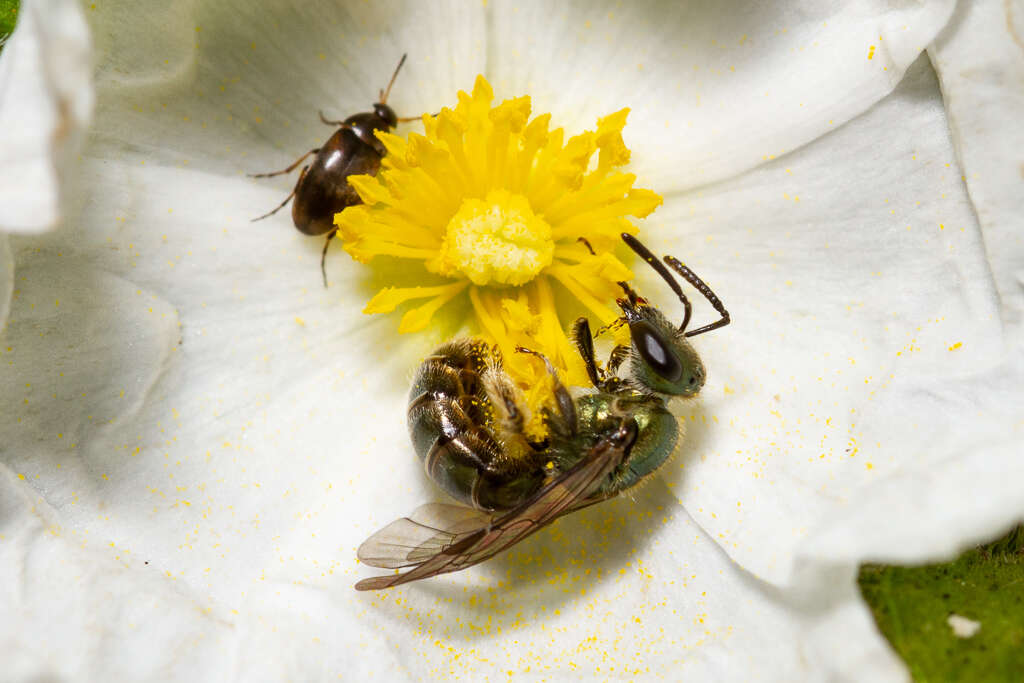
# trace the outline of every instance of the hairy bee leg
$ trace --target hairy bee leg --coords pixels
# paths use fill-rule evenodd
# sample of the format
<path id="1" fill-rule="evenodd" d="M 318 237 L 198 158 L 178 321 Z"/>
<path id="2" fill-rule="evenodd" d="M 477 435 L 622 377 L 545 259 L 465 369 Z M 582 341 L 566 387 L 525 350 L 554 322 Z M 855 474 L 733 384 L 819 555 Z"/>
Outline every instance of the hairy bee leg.
<path id="1" fill-rule="evenodd" d="M 600 388 L 605 380 L 596 364 L 593 338 L 588 320 L 584 317 L 580 317 L 575 321 L 572 331 L 572 337 L 585 365 L 589 379 L 594 386 Z"/>
<path id="2" fill-rule="evenodd" d="M 499 421 L 504 431 L 514 435 L 523 436 L 524 416 L 519 406 L 518 393 L 514 385 L 499 365 L 495 365 L 484 372 L 482 379 L 486 392 L 492 404 L 499 412 Z"/>
<path id="3" fill-rule="evenodd" d="M 719 320 L 694 330 L 685 332 L 686 337 L 694 336 L 728 325 L 731 320 L 730 315 L 718 297 L 693 271 L 672 256 L 664 256 L 665 262 L 703 295 L 721 316 Z M 687 315 L 682 326 L 680 327 L 680 331 L 684 330 L 689 318 L 689 308 L 687 308 Z"/>
<path id="4" fill-rule="evenodd" d="M 526 433 L 527 415 L 521 407 L 522 401 L 521 393 L 503 369 L 500 352 L 495 351 L 489 360 L 487 369 L 480 375 L 480 382 L 494 412 L 494 422 L 502 447 L 496 457 L 487 462 L 486 469 L 491 475 L 506 476 L 522 471 L 523 467 L 535 460 L 536 452 Z"/>
<path id="5" fill-rule="evenodd" d="M 553 382 L 553 391 L 559 416 L 559 420 L 565 428 L 568 434 L 575 435 L 577 431 L 577 417 L 574 403 L 570 394 L 558 377 L 557 371 L 546 356 L 541 353 L 518 345 L 515 351 L 536 356 L 543 361 Z"/>
<path id="6" fill-rule="evenodd" d="M 594 338 L 602 335 L 610 331 L 619 329 L 626 322 L 625 318 L 619 318 L 612 322 L 599 328 L 594 334 Z"/>
<path id="7" fill-rule="evenodd" d="M 307 157 L 320 151 L 319 148 L 314 148 L 303 155 L 292 164 L 285 168 L 279 171 L 255 174 L 247 174 L 247 177 L 258 178 L 266 178 L 286 174 L 291 172 L 303 162 Z"/>
<path id="8" fill-rule="evenodd" d="M 616 376 L 618 370 L 621 365 L 629 356 L 630 348 L 623 345 L 616 345 L 610 353 L 606 368 L 606 378 L 601 390 L 613 393 L 617 391 L 622 382 L 620 378 Z"/>
<path id="9" fill-rule="evenodd" d="M 629 347 L 622 345 L 616 345 L 611 351 L 607 365 L 607 373 L 614 374 L 629 355 Z"/>

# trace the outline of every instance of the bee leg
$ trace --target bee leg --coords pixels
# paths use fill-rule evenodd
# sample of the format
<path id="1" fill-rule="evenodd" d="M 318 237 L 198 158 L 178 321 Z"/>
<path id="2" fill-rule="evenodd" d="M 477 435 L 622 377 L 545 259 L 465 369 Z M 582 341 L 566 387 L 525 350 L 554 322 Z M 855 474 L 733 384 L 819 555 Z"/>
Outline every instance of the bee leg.
<path id="1" fill-rule="evenodd" d="M 255 174 L 247 174 L 248 177 L 257 178 L 263 178 L 272 177 L 289 173 L 301 164 L 307 157 L 320 151 L 319 148 L 315 148 L 304 154 L 292 164 L 285 168 L 279 171 Z"/>
<path id="2" fill-rule="evenodd" d="M 565 386 L 561 383 L 556 370 L 547 357 L 538 352 L 518 345 L 515 351 L 533 355 L 539 358 L 544 362 L 548 372 L 552 378 L 555 401 L 558 414 L 557 419 L 559 427 L 563 428 L 569 436 L 575 436 L 577 432 L 577 417 L 573 400 Z"/>
<path id="3" fill-rule="evenodd" d="M 592 384 L 596 387 L 601 387 L 604 378 L 596 363 L 592 335 L 588 320 L 584 317 L 580 317 L 575 321 L 572 331 L 572 337 L 585 365 L 588 376 Z"/>
<path id="4" fill-rule="evenodd" d="M 618 389 L 622 382 L 620 378 L 616 376 L 618 369 L 625 360 L 629 357 L 630 351 L 629 347 L 622 345 L 616 345 L 612 350 L 609 357 L 606 368 L 606 378 L 603 384 L 600 388 L 605 392 L 613 393 Z"/>
<path id="5" fill-rule="evenodd" d="M 619 329 L 622 325 L 626 323 L 626 318 L 619 318 L 609 324 L 601 327 L 593 334 L 594 338 L 602 335 L 610 331 Z"/>
<path id="6" fill-rule="evenodd" d="M 494 412 L 494 424 L 503 448 L 485 463 L 488 474 L 499 476 L 512 474 L 521 469 L 524 463 L 533 461 L 536 452 L 525 433 L 526 416 L 521 408 L 521 393 L 498 363 L 493 361 L 481 375 L 480 380 Z"/>

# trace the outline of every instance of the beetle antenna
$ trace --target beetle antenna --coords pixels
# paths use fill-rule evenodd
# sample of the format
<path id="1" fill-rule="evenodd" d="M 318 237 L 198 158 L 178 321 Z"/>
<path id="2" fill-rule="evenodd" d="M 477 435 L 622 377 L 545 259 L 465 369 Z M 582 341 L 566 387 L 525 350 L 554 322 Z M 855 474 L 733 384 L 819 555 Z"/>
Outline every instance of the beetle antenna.
<path id="1" fill-rule="evenodd" d="M 407 57 L 407 52 L 401 58 L 392 76 L 386 89 L 380 93 L 380 103 L 386 104 L 388 96 L 400 70 L 405 62 Z"/>
<path id="2" fill-rule="evenodd" d="M 625 243 L 647 263 L 665 280 L 684 306 L 684 317 L 679 329 L 680 333 L 685 330 L 691 318 L 692 308 L 691 304 L 678 283 L 665 267 L 639 240 L 627 233 L 622 233 L 621 237 Z"/>

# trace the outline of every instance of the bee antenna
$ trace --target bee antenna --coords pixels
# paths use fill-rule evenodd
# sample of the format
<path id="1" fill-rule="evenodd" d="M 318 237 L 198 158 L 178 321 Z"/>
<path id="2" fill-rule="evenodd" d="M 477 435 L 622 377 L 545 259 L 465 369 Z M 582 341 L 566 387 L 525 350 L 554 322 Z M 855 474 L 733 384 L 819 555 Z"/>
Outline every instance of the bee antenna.
<path id="1" fill-rule="evenodd" d="M 381 92 L 380 99 L 380 103 L 386 104 L 388 96 L 400 70 L 405 62 L 407 57 L 407 52 L 401 58 L 385 90 Z"/>
<path id="2" fill-rule="evenodd" d="M 679 274 L 703 295 L 722 318 L 715 322 L 685 333 L 687 337 L 695 336 L 730 324 L 731 317 L 718 297 L 695 273 L 672 256 L 666 256 L 664 260 L 674 270 Z"/>
<path id="3" fill-rule="evenodd" d="M 684 306 L 684 317 L 679 329 L 680 333 L 685 330 L 691 318 L 692 308 L 691 304 L 679 285 L 670 272 L 639 240 L 627 233 L 622 233 L 621 237 L 625 243 L 663 278 Z"/>

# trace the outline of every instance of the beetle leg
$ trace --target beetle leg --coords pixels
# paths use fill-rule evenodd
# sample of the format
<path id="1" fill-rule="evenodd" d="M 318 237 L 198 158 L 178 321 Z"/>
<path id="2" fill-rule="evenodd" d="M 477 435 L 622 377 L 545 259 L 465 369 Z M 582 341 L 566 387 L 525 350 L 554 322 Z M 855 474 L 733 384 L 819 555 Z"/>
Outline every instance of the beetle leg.
<path id="1" fill-rule="evenodd" d="M 328 285 L 325 268 L 325 261 L 327 252 L 332 239 L 337 235 L 337 229 L 327 233 L 321 256 L 321 268 L 324 287 L 327 289 Z"/>
<path id="2" fill-rule="evenodd" d="M 350 128 L 350 126 L 341 120 L 330 120 L 326 118 L 322 110 L 319 110 L 318 112 L 320 120 L 327 125 L 333 126 L 346 127 Z"/>
<path id="3" fill-rule="evenodd" d="M 273 172 L 254 174 L 247 174 L 248 177 L 257 178 L 263 178 L 286 174 L 291 172 L 309 156 L 320 151 L 319 148 L 315 148 L 304 154 L 292 164 L 282 170 Z"/>
<path id="4" fill-rule="evenodd" d="M 298 184 L 296 186 L 283 202 L 269 212 L 251 220 L 251 222 L 255 222 L 271 216 L 275 214 L 287 204 L 295 195 Z M 301 173 L 304 173 L 308 167 L 304 167 Z"/>

